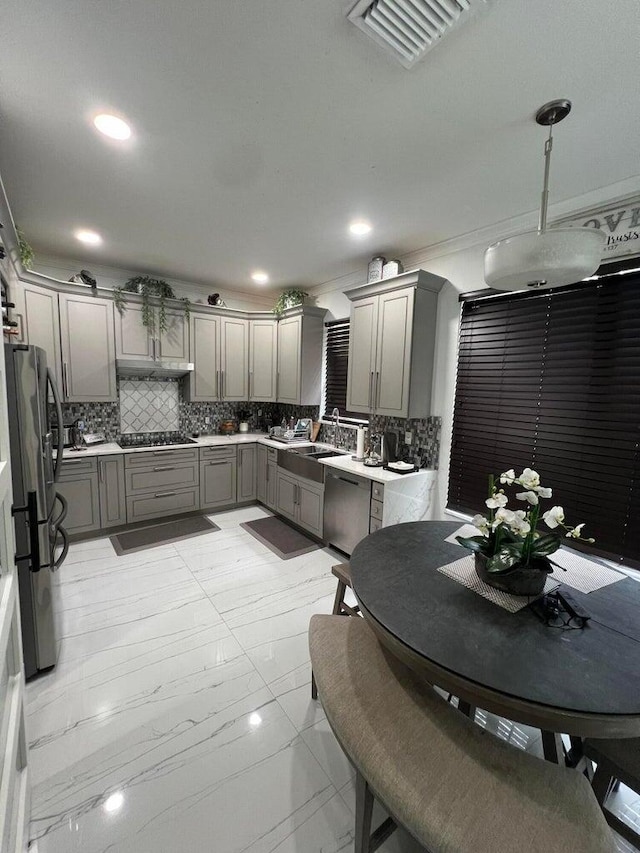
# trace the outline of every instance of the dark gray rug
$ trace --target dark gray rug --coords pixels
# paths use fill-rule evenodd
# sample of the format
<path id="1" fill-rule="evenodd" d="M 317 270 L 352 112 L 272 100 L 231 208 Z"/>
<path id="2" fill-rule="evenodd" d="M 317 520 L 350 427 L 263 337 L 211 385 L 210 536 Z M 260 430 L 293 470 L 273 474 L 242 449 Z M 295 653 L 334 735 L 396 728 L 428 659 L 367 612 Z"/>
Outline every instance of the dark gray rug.
<path id="1" fill-rule="evenodd" d="M 191 516 L 113 535 L 109 538 L 117 555 L 122 555 L 213 532 L 220 529 L 217 525 L 204 516 Z"/>
<path id="2" fill-rule="evenodd" d="M 290 559 L 312 551 L 322 547 L 318 543 L 279 518 L 272 516 L 240 524 L 240 526 L 261 542 L 268 548 L 284 560 Z"/>

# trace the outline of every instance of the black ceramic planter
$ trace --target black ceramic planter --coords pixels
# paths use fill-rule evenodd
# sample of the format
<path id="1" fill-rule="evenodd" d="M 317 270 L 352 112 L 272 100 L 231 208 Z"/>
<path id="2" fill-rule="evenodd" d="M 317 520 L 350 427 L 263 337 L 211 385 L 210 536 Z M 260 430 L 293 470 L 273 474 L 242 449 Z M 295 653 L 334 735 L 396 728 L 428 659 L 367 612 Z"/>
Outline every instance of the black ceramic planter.
<path id="1" fill-rule="evenodd" d="M 524 567 L 516 566 L 506 572 L 498 573 L 488 571 L 486 567 L 487 559 L 485 555 L 475 552 L 475 569 L 479 578 L 488 585 L 509 594 L 527 596 L 536 596 L 542 594 L 550 567 L 549 561 L 542 559 L 535 560 L 531 565 Z"/>

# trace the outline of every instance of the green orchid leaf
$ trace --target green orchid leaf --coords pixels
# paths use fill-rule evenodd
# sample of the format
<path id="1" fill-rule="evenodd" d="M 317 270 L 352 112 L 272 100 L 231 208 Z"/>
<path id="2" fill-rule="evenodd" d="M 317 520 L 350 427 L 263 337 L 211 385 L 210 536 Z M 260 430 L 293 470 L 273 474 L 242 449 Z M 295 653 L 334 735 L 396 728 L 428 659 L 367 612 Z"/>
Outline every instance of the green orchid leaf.
<path id="1" fill-rule="evenodd" d="M 533 541 L 532 556 L 546 556 L 556 551 L 560 546 L 560 539 L 557 535 L 551 534 L 546 534 Z"/>
<path id="2" fill-rule="evenodd" d="M 458 536 L 456 540 L 460 545 L 472 551 L 480 553 L 485 553 L 488 546 L 488 541 L 486 537 L 481 536 L 477 536 L 466 538 Z"/>
<path id="3" fill-rule="evenodd" d="M 496 573 L 506 572 L 515 566 L 520 560 L 520 554 L 514 554 L 505 549 L 499 552 L 487 560 L 487 572 Z"/>

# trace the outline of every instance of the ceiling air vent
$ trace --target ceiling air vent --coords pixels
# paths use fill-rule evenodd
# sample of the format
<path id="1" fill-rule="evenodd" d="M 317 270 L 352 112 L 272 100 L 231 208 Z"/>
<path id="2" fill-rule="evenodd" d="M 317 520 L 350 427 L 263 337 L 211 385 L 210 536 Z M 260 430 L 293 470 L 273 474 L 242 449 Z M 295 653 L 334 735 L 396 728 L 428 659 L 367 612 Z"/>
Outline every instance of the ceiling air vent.
<path id="1" fill-rule="evenodd" d="M 347 16 L 358 27 L 381 46 L 406 68 L 410 68 L 455 27 L 469 19 L 477 9 L 486 5 L 487 0 L 358 0 Z"/>

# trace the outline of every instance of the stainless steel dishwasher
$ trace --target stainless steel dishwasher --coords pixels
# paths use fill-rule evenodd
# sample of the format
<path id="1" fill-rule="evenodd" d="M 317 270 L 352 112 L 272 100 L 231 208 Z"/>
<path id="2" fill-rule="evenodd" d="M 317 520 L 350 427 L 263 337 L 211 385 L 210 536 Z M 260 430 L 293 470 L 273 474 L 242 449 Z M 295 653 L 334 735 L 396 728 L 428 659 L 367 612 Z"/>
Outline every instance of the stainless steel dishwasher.
<path id="1" fill-rule="evenodd" d="M 358 543 L 369 534 L 369 525 L 371 489 L 371 481 L 356 475 L 325 470 L 324 516 L 324 538 L 330 544 L 350 555 Z"/>

